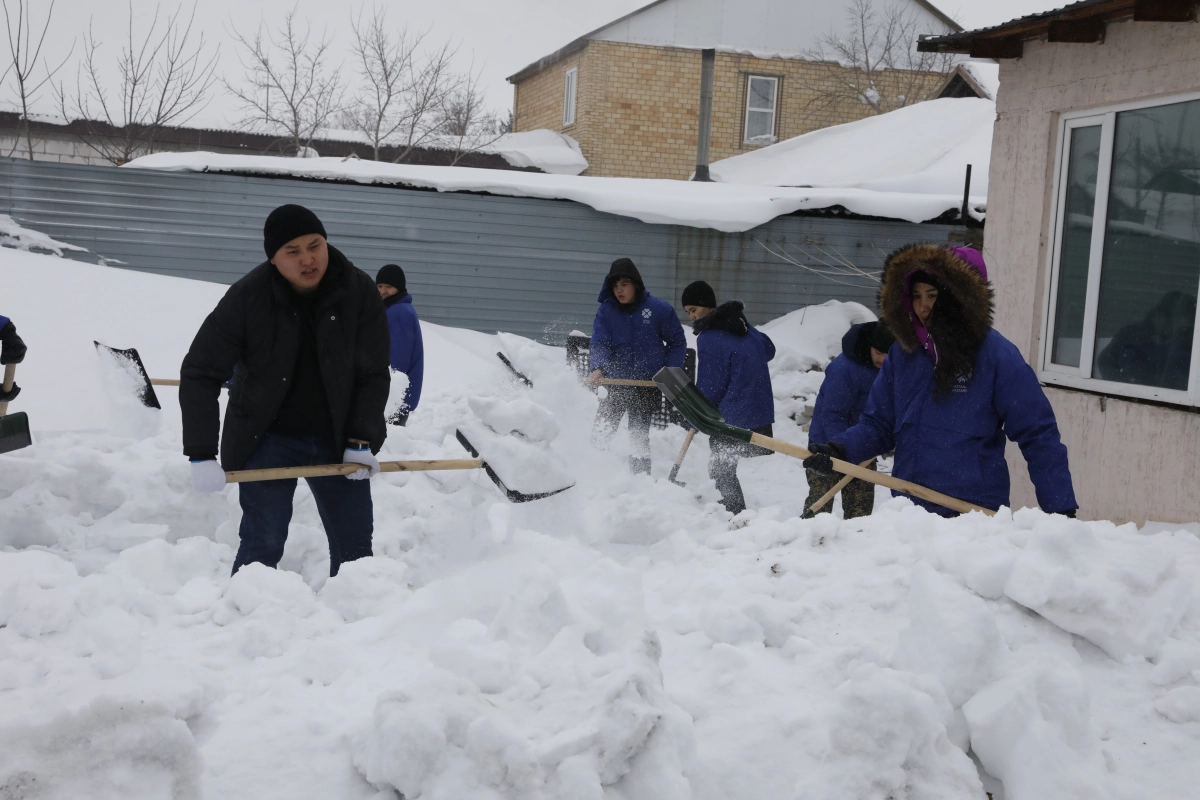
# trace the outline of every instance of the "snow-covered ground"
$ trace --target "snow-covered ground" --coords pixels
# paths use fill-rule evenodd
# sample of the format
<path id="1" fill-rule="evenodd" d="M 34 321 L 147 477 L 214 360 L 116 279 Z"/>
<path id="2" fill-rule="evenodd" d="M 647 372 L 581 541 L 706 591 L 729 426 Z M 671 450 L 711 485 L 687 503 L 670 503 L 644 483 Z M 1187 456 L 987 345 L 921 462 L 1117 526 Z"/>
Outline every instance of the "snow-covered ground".
<path id="1" fill-rule="evenodd" d="M 800 462 L 777 455 L 745 461 L 740 472 L 752 510 L 732 526 L 705 471 L 707 444 L 698 436 L 675 486 L 664 478 L 684 435 L 679 428 L 653 432 L 654 477 L 627 475 L 622 436 L 607 453 L 589 443 L 596 399 L 565 370 L 561 351 L 518 338 L 425 325 L 428 370 L 421 407 L 386 442 L 386 458 L 462 457 L 452 431 L 463 423 L 524 431 L 568 467 L 575 488 L 546 500 L 512 506 L 476 472 L 389 474 L 374 478 L 375 557 L 347 565 L 333 580 L 313 499 L 302 484 L 281 570 L 250 566 L 229 579 L 239 517 L 235 487 L 207 497 L 191 493 L 173 388 L 161 388 L 162 413 L 137 407 L 93 354 L 92 340 L 139 349 L 152 375 L 173 378 L 191 335 L 225 288 L 0 249 L 0 312 L 13 317 L 31 349 L 17 379 L 26 388 L 12 409 L 29 412 L 37 444 L 0 457 L 0 798 L 433 798 L 704 799 L 752 798 L 961 800 L 994 794 L 1016 800 L 1191 797 L 1200 778 L 1200 612 L 1190 590 L 1200 576 L 1200 541 L 1191 533 L 1052 518 L 1033 510 L 944 520 L 881 493 L 871 518 L 798 520 L 806 489 Z M 803 443 L 803 401 L 819 388 L 820 372 L 848 323 L 871 316 L 862 306 L 831 304 L 797 311 L 765 327 L 781 348 L 775 371 L 779 438 Z M 508 379 L 497 349 L 535 382 L 532 390 Z"/>

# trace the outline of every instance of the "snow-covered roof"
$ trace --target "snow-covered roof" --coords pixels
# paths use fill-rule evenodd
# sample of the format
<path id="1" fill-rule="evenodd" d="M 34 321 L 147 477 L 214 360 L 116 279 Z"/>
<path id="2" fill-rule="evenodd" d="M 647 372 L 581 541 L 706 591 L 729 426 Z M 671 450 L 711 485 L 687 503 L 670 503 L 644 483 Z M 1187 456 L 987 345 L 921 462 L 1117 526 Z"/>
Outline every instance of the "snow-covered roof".
<path id="1" fill-rule="evenodd" d="M 509 164 L 515 167 L 533 167 L 550 174 L 578 175 L 587 169 L 588 163 L 578 143 L 570 136 L 547 129 L 538 129 L 530 131 L 504 134 L 473 149 L 477 153 L 500 155 Z M 462 145 L 456 136 L 441 135 L 423 139 L 420 146 L 426 149 L 454 151 L 460 147 L 470 150 L 470 145 Z M 322 138 L 328 140 L 366 144 L 370 143 L 367 136 L 360 131 L 341 129 L 323 131 Z M 389 141 L 385 144 L 403 147 L 403 142 Z"/>
<path id="2" fill-rule="evenodd" d="M 965 168 L 969 163 L 973 167 L 971 202 L 973 209 L 985 208 L 995 106 L 995 101 L 977 98 L 947 98 L 923 102 L 885 114 L 808 133 L 762 149 L 713 163 L 710 172 L 715 181 L 746 186 L 813 187 L 828 191 L 852 189 L 866 191 L 904 203 L 939 208 L 936 214 L 961 205 Z"/>
<path id="3" fill-rule="evenodd" d="M 800 188 L 627 178 L 586 177 L 458 167 L 412 165 L 339 158 L 293 158 L 193 152 L 152 154 L 130 161 L 122 169 L 148 169 L 179 172 L 217 172 L 288 177 L 433 189 L 445 192 L 479 192 L 505 196 L 568 200 L 581 203 L 603 212 L 632 217 L 648 223 L 673 224 L 732 232 L 749 230 L 782 215 L 802 210 L 818 210 L 841 206 L 851 213 L 919 222 L 928 221 L 961 204 L 961 183 L 957 192 L 942 194 L 906 189 L 900 181 L 890 188 Z"/>
<path id="4" fill-rule="evenodd" d="M 993 101 L 997 99 L 1000 84 L 999 75 L 999 63 L 990 61 L 965 61 L 957 65 L 957 69 L 967 73 L 978 87 L 986 94 L 987 98 Z"/>

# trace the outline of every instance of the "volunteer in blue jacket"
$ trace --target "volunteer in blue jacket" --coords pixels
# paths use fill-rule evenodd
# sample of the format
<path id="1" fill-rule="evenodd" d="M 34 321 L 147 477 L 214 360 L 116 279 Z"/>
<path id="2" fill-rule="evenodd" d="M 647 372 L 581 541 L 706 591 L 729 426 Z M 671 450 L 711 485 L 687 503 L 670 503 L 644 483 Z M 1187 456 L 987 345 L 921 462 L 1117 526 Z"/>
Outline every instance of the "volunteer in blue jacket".
<path id="1" fill-rule="evenodd" d="M 22 362 L 28 349 L 21 338 L 17 333 L 15 325 L 8 317 L 0 315 L 0 365 L 17 364 Z M 20 387 L 15 382 L 9 392 L 4 392 L 0 384 L 0 402 L 8 402 L 14 399 L 20 391 Z"/>
<path id="2" fill-rule="evenodd" d="M 718 306 L 714 290 L 703 280 L 687 285 L 682 295 L 682 305 L 693 322 L 693 329 L 697 335 L 697 386 L 709 401 L 716 405 L 727 423 L 771 437 L 774 418 L 774 402 L 768 363 L 775 355 L 775 346 L 769 337 L 749 324 L 741 301 L 730 301 Z M 768 455 L 771 451 L 724 436 L 710 438 L 709 474 L 721 495 L 721 504 L 734 515 L 746 509 L 745 498 L 737 474 L 738 458 Z"/>
<path id="3" fill-rule="evenodd" d="M 599 386 L 601 378 L 650 381 L 656 372 L 664 366 L 683 367 L 686 350 L 686 338 L 672 305 L 649 294 L 635 265 L 628 257 L 613 261 L 598 298 L 600 305 L 594 321 L 590 350 L 590 385 Z M 628 413 L 631 445 L 630 468 L 633 473 L 650 474 L 649 429 L 654 412 L 661 407 L 661 393 L 654 387 L 609 385 L 597 413 L 594 430 L 594 440 L 599 445 L 606 444 L 618 428 L 622 417 Z"/>
<path id="4" fill-rule="evenodd" d="M 416 409 L 420 399 L 423 382 L 424 357 L 422 336 L 418 316 L 412 304 L 412 298 L 406 288 L 406 277 L 402 267 L 388 263 L 377 272 L 376 284 L 386 310 L 390 347 L 389 353 L 390 369 L 407 374 L 409 381 L 405 394 L 403 408 L 387 419 L 390 424 L 404 427 L 411 412 Z"/>
<path id="5" fill-rule="evenodd" d="M 1019 444 L 1043 511 L 1074 516 L 1077 508 L 1068 461 L 1052 409 L 1033 372 L 1015 346 L 992 328 L 993 296 L 982 255 L 972 248 L 917 243 L 901 249 L 887 258 L 880 298 L 881 316 L 897 339 L 874 384 L 860 422 L 824 444 L 809 445 L 814 454 L 804 461 L 806 468 L 831 473 L 831 456 L 857 463 L 895 448 L 893 475 L 992 510 L 1009 504 L 1010 481 L 1005 456 L 1005 436 Z M 914 502 L 944 516 L 955 516 L 949 509 L 914 498 Z"/>
<path id="6" fill-rule="evenodd" d="M 816 401 L 809 432 L 809 444 L 824 444 L 857 423 L 865 407 L 869 393 L 891 346 L 895 341 L 883 322 L 870 322 L 853 325 L 842 339 L 842 353 L 829 364 Z M 855 478 L 841 491 L 844 519 L 870 515 L 873 509 L 874 484 Z M 833 507 L 832 499 L 819 509 L 812 509 L 812 505 L 833 488 L 840 479 L 840 475 L 829 475 L 810 470 L 807 474 L 809 492 L 803 517 L 810 518 L 817 513 L 830 513 Z M 876 468 L 873 461 L 868 468 Z"/>

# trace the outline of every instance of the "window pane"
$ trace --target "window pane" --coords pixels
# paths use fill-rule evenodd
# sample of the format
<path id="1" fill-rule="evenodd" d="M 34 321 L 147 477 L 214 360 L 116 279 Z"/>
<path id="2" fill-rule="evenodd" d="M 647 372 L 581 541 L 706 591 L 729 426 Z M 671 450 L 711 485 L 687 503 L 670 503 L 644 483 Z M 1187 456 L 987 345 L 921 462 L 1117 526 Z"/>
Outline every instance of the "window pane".
<path id="1" fill-rule="evenodd" d="M 1051 361 L 1056 364 L 1079 367 L 1091 240 L 1092 232 L 1101 126 L 1078 127 L 1070 131 L 1064 215 L 1062 226 L 1054 335 Z"/>
<path id="2" fill-rule="evenodd" d="M 775 97 L 776 83 L 774 79 L 751 77 L 749 81 L 748 104 L 749 109 L 773 111 L 775 107 Z"/>
<path id="3" fill-rule="evenodd" d="M 764 137 L 773 139 L 774 127 L 774 113 L 750 110 L 747 115 L 746 132 L 746 140 L 749 141 Z"/>
<path id="4" fill-rule="evenodd" d="M 1116 120 L 1112 175 L 1096 331 L 1094 376 L 1115 381 L 1180 390 L 1187 389 L 1200 273 L 1200 100 L 1119 113 Z"/>

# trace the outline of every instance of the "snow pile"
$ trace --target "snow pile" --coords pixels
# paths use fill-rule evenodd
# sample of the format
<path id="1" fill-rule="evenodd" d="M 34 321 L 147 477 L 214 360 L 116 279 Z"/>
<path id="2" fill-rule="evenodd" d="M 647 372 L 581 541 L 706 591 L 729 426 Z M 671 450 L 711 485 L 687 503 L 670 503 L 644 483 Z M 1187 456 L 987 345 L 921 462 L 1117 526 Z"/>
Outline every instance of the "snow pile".
<path id="1" fill-rule="evenodd" d="M 921 197 L 924 203 L 932 202 L 943 211 L 961 207 L 966 165 L 972 165 L 971 214 L 981 220 L 986 202 L 993 125 L 996 113 L 995 100 L 976 98 L 942 98 L 918 103 L 889 113 L 815 131 L 757 150 L 711 164 L 712 179 L 729 184 L 828 189 L 841 188 Z"/>
<path id="2" fill-rule="evenodd" d="M 1008 597 L 1043 616 L 1060 627 L 1092 642 L 1117 660 L 1132 656 L 1156 657 L 1166 638 L 1175 630 L 1191 602 L 1191 584 L 1176 570 L 1176 559 L 1169 553 L 1147 545 L 1139 536 L 1116 530 L 1098 533 L 1093 527 L 1063 519 L 1041 522 L 1033 529 L 1028 543 L 1014 563 L 1004 590 Z"/>
<path id="3" fill-rule="evenodd" d="M 483 423 L 468 422 L 460 426 L 461 432 L 495 471 L 508 488 L 527 493 L 553 492 L 572 485 L 574 481 L 564 460 L 548 447 L 559 434 L 559 427 L 550 411 L 526 398 L 505 401 L 482 397 L 469 397 L 468 407 Z"/>
<path id="4" fill-rule="evenodd" d="M 638 577 L 610 562 L 604 562 L 563 586 L 551 574 L 538 575 L 505 601 L 490 627 L 470 618 L 453 623 L 429 650 L 434 667 L 416 678 L 407 688 L 382 695 L 375 706 L 371 725 L 362 734 L 355 763 L 369 782 L 393 787 L 404 796 L 449 800 L 466 796 L 599 799 L 608 788 L 631 796 L 682 800 L 691 796 L 684 772 L 692 753 L 690 720 L 670 702 L 663 688 L 658 637 L 645 628 Z M 623 602 L 610 606 L 616 586 L 622 587 Z M 614 629 L 629 636 L 614 639 Z"/>
<path id="5" fill-rule="evenodd" d="M 192 493 L 173 388 L 159 387 L 163 410 L 152 414 L 111 397 L 91 339 L 138 345 L 152 372 L 168 376 L 224 288 L 0 250 L 7 307 L 29 342 L 25 390 L 13 410 L 29 410 L 36 444 L 0 459 L 0 787 L 17 797 L 389 797 L 588 798 L 927 798 L 966 799 L 1188 797 L 1200 779 L 1200 649 L 1200 604 L 1186 601 L 1177 586 L 1200 581 L 1200 540 L 1188 530 L 1077 522 L 1026 510 L 945 520 L 880 491 L 872 517 L 799 519 L 806 492 L 801 462 L 778 455 L 744 460 L 739 469 L 750 509 L 732 525 L 707 474 L 708 441 L 698 435 L 674 485 L 665 479 L 685 434 L 678 428 L 651 431 L 654 476 L 628 474 L 623 431 L 604 452 L 589 445 L 597 400 L 565 366 L 562 350 L 517 337 L 423 326 L 428 354 L 424 397 L 405 428 L 390 428 L 383 459 L 463 458 L 453 432 L 468 425 L 522 450 L 517 467 L 543 456 L 568 463 L 575 487 L 547 499 L 512 505 L 479 470 L 383 474 L 373 479 L 374 553 L 329 578 L 328 545 L 312 495 L 302 481 L 280 570 L 251 565 L 230 578 L 240 519 L 236 487 L 211 496 Z M 848 323 L 869 318 L 860 306 L 819 306 L 764 326 L 796 364 L 826 364 Z M 496 350 L 532 379 L 533 389 L 511 378 Z M 781 425 L 781 437 L 804 445 L 802 431 Z"/>
<path id="6" fill-rule="evenodd" d="M 749 230 L 787 213 L 840 206 L 852 213 L 918 222 L 930 220 L 961 206 L 961 167 L 956 192 L 948 194 L 932 190 L 933 182 L 918 174 L 912 177 L 897 175 L 890 185 L 883 181 L 866 189 L 848 185 L 831 188 L 802 188 L 755 185 L 751 182 L 701 183 L 677 180 L 592 177 L 564 174 L 543 174 L 473 168 L 395 164 L 354 159 L 326 158 L 303 159 L 194 152 L 190 153 L 157 153 L 135 159 L 121 168 L 185 172 L 220 172 L 425 188 L 445 192 L 479 192 L 505 196 L 571 200 L 603 212 L 632 217 L 651 224 L 671 224 L 733 232 Z M 944 168 L 929 164 L 924 171 L 932 174 L 952 171 L 948 163 Z M 886 150 L 873 141 L 871 152 Z M 982 195 L 975 206 L 982 207 Z"/>
<path id="7" fill-rule="evenodd" d="M 50 253 L 62 257 L 65 251 L 72 251 L 82 253 L 88 252 L 85 248 L 57 241 L 43 233 L 23 227 L 8 215 L 0 214 L 0 247 L 11 248 L 28 252 L 40 252 Z"/>
<path id="8" fill-rule="evenodd" d="M 589 167 L 578 143 L 571 136 L 546 129 L 505 134 L 487 146 L 483 151 L 499 153 L 511 166 L 540 168 L 545 173 L 560 175 L 579 175 Z"/>

